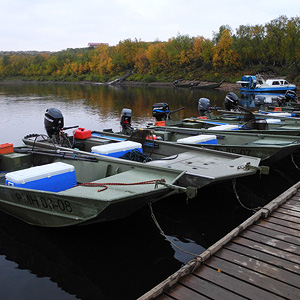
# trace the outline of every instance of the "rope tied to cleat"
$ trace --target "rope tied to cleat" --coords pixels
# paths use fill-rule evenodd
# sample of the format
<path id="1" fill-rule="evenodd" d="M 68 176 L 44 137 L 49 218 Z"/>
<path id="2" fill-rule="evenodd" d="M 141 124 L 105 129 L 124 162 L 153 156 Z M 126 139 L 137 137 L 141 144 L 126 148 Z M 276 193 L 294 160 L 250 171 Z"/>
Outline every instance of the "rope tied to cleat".
<path id="1" fill-rule="evenodd" d="M 102 187 L 102 189 L 99 189 L 98 192 L 100 192 L 105 190 L 109 187 L 107 186 L 125 186 L 136 185 L 155 184 L 155 187 L 153 188 L 157 188 L 158 186 L 158 184 L 162 184 L 166 183 L 165 179 L 158 179 L 154 180 L 151 180 L 139 182 L 131 183 L 98 183 L 88 182 L 79 184 L 76 186 L 94 187 Z"/>

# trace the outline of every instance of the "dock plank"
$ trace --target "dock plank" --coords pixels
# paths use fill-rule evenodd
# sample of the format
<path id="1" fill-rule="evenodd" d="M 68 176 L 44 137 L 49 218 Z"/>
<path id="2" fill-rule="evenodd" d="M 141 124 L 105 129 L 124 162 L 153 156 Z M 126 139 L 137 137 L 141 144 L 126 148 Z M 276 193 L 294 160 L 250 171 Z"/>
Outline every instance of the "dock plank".
<path id="1" fill-rule="evenodd" d="M 248 229 L 256 233 L 275 238 L 279 240 L 283 241 L 300 246 L 300 231 L 295 230 L 285 227 L 274 224 L 261 224 L 257 225 Z"/>
<path id="2" fill-rule="evenodd" d="M 244 267 L 263 275 L 265 275 L 269 277 L 279 281 L 282 283 L 288 282 L 290 286 L 291 285 L 299 289 L 300 289 L 300 284 L 299 278 L 295 277 L 291 272 L 269 263 L 268 261 L 260 260 L 257 259 L 255 260 L 250 256 L 245 255 L 247 254 L 234 252 L 229 249 L 224 249 L 218 252 L 214 255 L 219 258 L 233 263 L 242 267 Z M 298 292 L 300 296 L 300 290 Z"/>
<path id="3" fill-rule="evenodd" d="M 262 245 L 268 245 L 278 249 L 283 249 L 287 252 L 289 252 L 295 254 L 300 255 L 300 248 L 293 244 L 286 242 L 282 241 L 278 239 L 262 235 L 249 230 L 242 233 L 241 232 L 241 236 L 248 239 L 258 243 Z"/>
<path id="4" fill-rule="evenodd" d="M 211 298 L 211 297 L 216 300 L 220 299 L 221 300 L 228 300 L 233 299 L 233 298 L 237 300 L 241 299 L 245 299 L 245 298 L 222 287 L 215 284 L 215 283 L 204 280 L 201 278 L 197 276 L 191 276 L 184 278 L 181 282 L 181 284 L 185 285 L 187 287 L 195 290 L 195 289 L 199 290 L 202 294 Z"/>
<path id="5" fill-rule="evenodd" d="M 300 224 L 300 218 L 298 218 L 294 216 L 287 215 L 283 213 L 281 213 L 277 211 L 272 214 L 272 217 L 284 220 L 286 220 L 293 223 Z"/>
<path id="6" fill-rule="evenodd" d="M 291 203 L 287 203 L 289 204 L 285 204 L 280 207 L 286 209 L 291 210 L 296 212 L 300 212 L 300 207 L 298 205 L 294 205 Z"/>
<path id="7" fill-rule="evenodd" d="M 160 300 L 174 300 L 174 298 L 172 298 L 166 295 L 162 295 L 160 298 Z"/>
<path id="8" fill-rule="evenodd" d="M 223 260 L 216 257 L 212 257 L 209 261 L 209 266 L 218 269 L 220 269 L 222 273 L 225 273 L 236 278 L 236 279 L 251 283 L 252 286 L 259 288 L 263 286 L 266 291 L 270 294 L 268 297 L 272 296 L 273 300 L 278 296 L 284 298 L 287 296 L 291 299 L 299 300 L 300 289 L 294 287 L 288 284 L 283 283 L 279 281 L 269 277 L 265 275 L 235 264 L 234 263 Z M 254 294 L 250 295 L 247 293 L 250 299 L 267 299 L 265 298 L 261 298 Z"/>
<path id="9" fill-rule="evenodd" d="M 250 240 L 241 237 L 237 237 L 234 241 L 236 243 L 254 249 L 273 255 L 273 256 L 282 258 L 285 260 L 298 264 L 300 264 L 300 256 L 283 250 L 274 248 L 274 247 L 257 243 L 254 243 Z"/>
<path id="10" fill-rule="evenodd" d="M 296 230 L 300 231 L 300 223 L 294 222 L 293 219 L 289 218 L 289 217 L 285 219 L 279 218 L 273 216 L 268 218 L 268 222 L 263 223 L 265 224 L 272 223 L 284 226 L 284 227 L 296 229 Z"/>
<path id="11" fill-rule="evenodd" d="M 212 268 L 208 265 L 211 259 L 209 259 L 207 263 L 194 273 L 196 275 L 203 279 L 213 282 L 217 285 L 229 290 L 238 295 L 249 299 L 253 298 L 269 300 L 276 299 L 282 299 L 282 297 L 277 296 L 266 291 L 260 288 L 246 282 L 242 281 L 235 277 L 229 275 L 223 271 L 223 269 L 216 268 Z M 235 299 L 234 297 L 231 299 Z"/>
<path id="12" fill-rule="evenodd" d="M 293 216 L 297 218 L 300 218 L 300 212 L 295 211 L 290 209 L 282 208 L 281 207 L 277 209 L 278 212 L 288 215 Z"/>
<path id="13" fill-rule="evenodd" d="M 173 289 L 172 288 L 168 294 L 171 298 L 172 299 L 177 299 L 194 300 L 205 300 L 210 299 L 202 295 L 195 291 L 188 288 L 183 285 L 180 284 Z"/>
<path id="14" fill-rule="evenodd" d="M 238 253 L 242 253 L 252 258 L 253 259 L 261 261 L 265 261 L 272 265 L 284 270 L 287 270 L 296 274 L 297 275 L 299 275 L 300 271 L 300 261 L 299 264 L 289 261 L 283 258 L 264 252 L 239 244 L 235 243 L 235 241 L 233 241 L 225 246 L 224 249 L 227 249 Z"/>

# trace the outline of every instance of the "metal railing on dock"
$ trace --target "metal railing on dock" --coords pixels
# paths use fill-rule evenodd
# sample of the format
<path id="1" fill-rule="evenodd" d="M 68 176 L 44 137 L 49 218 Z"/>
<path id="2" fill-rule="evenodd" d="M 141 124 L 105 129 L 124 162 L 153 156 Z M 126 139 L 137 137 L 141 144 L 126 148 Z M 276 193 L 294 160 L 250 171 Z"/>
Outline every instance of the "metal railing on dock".
<path id="1" fill-rule="evenodd" d="M 142 296 L 137 300 L 159 299 L 157 300 L 178 299 L 269 299 L 300 299 L 300 181 L 285 192 L 276 198 L 220 240 L 169 277 L 164 281 Z"/>

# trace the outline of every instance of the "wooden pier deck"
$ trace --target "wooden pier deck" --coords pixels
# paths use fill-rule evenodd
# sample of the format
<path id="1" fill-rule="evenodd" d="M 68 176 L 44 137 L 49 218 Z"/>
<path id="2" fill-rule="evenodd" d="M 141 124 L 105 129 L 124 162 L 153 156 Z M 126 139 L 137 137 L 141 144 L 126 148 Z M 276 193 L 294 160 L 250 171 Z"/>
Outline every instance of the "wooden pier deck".
<path id="1" fill-rule="evenodd" d="M 300 299 L 300 181 L 288 190 L 272 201 L 231 232 L 200 255 L 196 257 L 178 271 L 150 291 L 139 298 L 139 300 L 157 299 L 162 300 L 180 299 L 184 300 L 211 299 L 291 299 Z"/>

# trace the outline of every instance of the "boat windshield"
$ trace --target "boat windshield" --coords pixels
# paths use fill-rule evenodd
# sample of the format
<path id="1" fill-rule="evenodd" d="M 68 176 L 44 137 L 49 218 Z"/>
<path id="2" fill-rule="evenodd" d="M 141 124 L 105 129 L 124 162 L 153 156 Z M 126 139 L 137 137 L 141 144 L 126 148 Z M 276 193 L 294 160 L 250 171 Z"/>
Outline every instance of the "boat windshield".
<path id="1" fill-rule="evenodd" d="M 279 81 L 274 81 L 273 80 L 272 85 L 280 85 Z"/>

